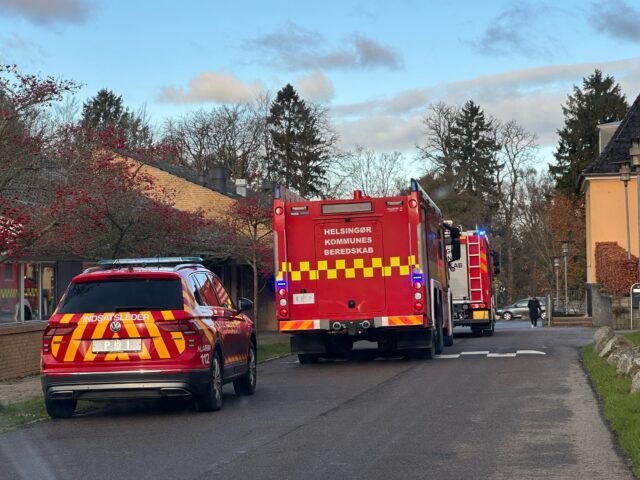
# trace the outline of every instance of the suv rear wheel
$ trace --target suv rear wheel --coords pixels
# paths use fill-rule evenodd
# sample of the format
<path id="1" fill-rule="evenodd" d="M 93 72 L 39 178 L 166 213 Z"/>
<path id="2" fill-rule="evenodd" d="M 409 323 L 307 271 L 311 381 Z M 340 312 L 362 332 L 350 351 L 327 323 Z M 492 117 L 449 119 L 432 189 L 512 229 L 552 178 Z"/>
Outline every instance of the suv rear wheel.
<path id="1" fill-rule="evenodd" d="M 248 368 L 247 373 L 238 379 L 233 381 L 234 390 L 237 395 L 249 396 L 254 394 L 256 387 L 257 378 L 256 357 L 256 351 L 254 343 L 251 341 L 248 354 Z"/>
<path id="2" fill-rule="evenodd" d="M 511 312 L 507 311 L 508 312 L 504 312 L 502 315 L 503 320 L 508 321 L 512 320 L 513 316 Z"/>
<path id="3" fill-rule="evenodd" d="M 53 418 L 70 418 L 73 414 L 76 408 L 77 400 L 74 399 L 56 400 L 45 399 L 45 404 L 46 410 L 49 416 Z"/>
<path id="4" fill-rule="evenodd" d="M 221 409 L 222 405 L 222 369 L 219 353 L 214 349 L 211 365 L 210 380 L 205 391 L 198 399 L 198 408 L 202 411 L 216 411 Z"/>

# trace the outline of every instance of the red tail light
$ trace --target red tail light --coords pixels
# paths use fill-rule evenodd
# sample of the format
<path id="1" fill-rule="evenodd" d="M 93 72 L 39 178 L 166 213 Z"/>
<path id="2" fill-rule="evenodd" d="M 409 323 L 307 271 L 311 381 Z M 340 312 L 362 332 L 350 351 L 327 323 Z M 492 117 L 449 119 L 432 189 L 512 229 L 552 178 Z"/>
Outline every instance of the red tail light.
<path id="1" fill-rule="evenodd" d="M 196 335 L 197 333 L 195 328 L 193 324 L 189 321 L 164 321 L 160 322 L 157 322 L 158 327 L 163 330 L 167 332 L 180 332 L 186 335 Z"/>
<path id="2" fill-rule="evenodd" d="M 52 339 L 53 336 L 63 336 L 71 334 L 77 325 L 75 324 L 67 324 L 63 325 L 51 325 L 47 327 L 43 335 L 43 339 L 48 340 Z"/>

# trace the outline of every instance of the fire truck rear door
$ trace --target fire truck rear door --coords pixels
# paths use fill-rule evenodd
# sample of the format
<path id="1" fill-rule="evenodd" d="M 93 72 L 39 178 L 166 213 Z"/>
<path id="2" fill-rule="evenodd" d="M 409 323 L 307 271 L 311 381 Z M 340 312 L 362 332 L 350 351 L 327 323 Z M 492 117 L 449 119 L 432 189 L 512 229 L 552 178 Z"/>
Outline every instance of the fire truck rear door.
<path id="1" fill-rule="evenodd" d="M 386 305 L 384 268 L 383 235 L 381 223 L 376 220 L 355 220 L 347 222 L 343 220 L 333 220 L 319 223 L 315 228 L 315 250 L 318 268 L 317 295 L 318 314 L 323 315 L 345 315 L 362 314 L 374 316 L 383 312 Z"/>

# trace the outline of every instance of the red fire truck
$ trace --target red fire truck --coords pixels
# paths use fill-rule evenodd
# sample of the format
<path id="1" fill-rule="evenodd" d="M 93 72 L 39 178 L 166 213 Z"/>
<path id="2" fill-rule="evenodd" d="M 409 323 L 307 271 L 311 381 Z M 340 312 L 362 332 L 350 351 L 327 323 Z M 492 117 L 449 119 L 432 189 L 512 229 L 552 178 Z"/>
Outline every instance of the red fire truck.
<path id="1" fill-rule="evenodd" d="M 448 229 L 453 240 L 453 259 L 459 246 L 458 229 L 444 225 L 440 210 L 416 181 L 412 179 L 410 193 L 404 196 L 370 198 L 355 190 L 353 199 L 308 201 L 292 195 L 285 188 L 277 188 L 273 208 L 273 225 L 275 240 L 276 289 L 276 312 L 280 332 L 291 333 L 291 352 L 297 353 L 300 363 L 315 363 L 319 358 L 346 354 L 357 340 L 376 341 L 381 352 L 391 354 L 401 351 L 423 358 L 430 358 L 454 341 L 444 229 Z"/>
<path id="2" fill-rule="evenodd" d="M 490 250 L 489 241 L 485 231 L 476 229 L 460 233 L 460 254 L 458 259 L 449 263 L 450 279 L 453 298 L 453 310 L 454 326 L 460 326 L 471 327 L 473 334 L 480 334 L 493 335 L 495 326 L 495 298 L 493 286 L 493 276 L 499 272 L 499 258 Z M 448 254 L 451 259 L 453 247 L 448 245 Z"/>

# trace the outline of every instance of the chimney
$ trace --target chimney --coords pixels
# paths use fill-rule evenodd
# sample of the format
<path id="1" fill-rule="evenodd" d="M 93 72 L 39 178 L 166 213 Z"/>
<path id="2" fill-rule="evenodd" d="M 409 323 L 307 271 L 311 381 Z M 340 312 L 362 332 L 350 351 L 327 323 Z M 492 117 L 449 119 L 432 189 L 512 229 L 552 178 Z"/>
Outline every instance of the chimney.
<path id="1" fill-rule="evenodd" d="M 213 167 L 211 176 L 213 187 L 217 190 L 223 193 L 226 193 L 226 186 L 227 182 L 226 173 L 226 167 L 219 165 Z"/>
<path id="2" fill-rule="evenodd" d="M 247 180 L 245 179 L 236 179 L 235 182 L 236 194 L 242 197 L 246 197 L 247 195 Z"/>

